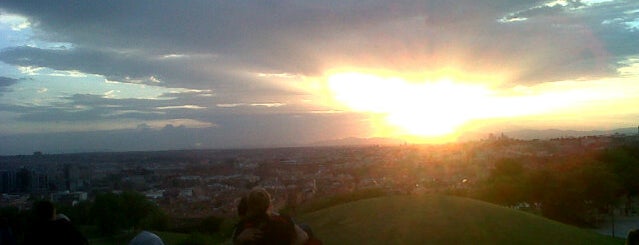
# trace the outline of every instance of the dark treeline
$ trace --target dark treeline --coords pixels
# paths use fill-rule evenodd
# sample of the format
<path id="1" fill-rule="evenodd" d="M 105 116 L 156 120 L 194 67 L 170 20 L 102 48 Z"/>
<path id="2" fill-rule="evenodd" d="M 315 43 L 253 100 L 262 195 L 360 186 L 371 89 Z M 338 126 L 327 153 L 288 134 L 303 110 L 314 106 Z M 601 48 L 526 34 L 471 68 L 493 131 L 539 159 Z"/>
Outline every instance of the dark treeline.
<path id="1" fill-rule="evenodd" d="M 546 217 L 563 222 L 584 226 L 593 226 L 609 215 L 613 215 L 613 210 L 620 210 L 622 214 L 626 215 L 637 210 L 632 210 L 633 199 L 637 198 L 639 187 L 639 145 L 626 145 L 593 152 L 587 152 L 554 158 L 550 157 L 541 161 L 523 158 L 519 159 L 502 159 L 496 162 L 488 177 L 479 183 L 465 194 L 475 198 L 503 205 L 527 209 L 538 212 Z"/>

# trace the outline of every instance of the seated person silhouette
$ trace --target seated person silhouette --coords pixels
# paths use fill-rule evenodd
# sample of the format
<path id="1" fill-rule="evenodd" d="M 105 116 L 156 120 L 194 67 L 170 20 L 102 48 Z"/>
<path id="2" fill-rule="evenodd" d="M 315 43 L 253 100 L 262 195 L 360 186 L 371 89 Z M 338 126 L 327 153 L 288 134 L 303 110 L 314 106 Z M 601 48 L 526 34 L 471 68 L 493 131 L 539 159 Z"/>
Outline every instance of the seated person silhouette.
<path id="1" fill-rule="evenodd" d="M 283 245 L 300 244 L 305 244 L 308 240 L 308 235 L 302 229 L 295 225 L 291 218 L 284 215 L 280 215 L 272 212 L 271 199 L 270 195 L 264 188 L 254 188 L 247 196 L 240 200 L 238 207 L 238 214 L 241 220 L 236 227 L 233 237 L 234 244 L 279 244 Z"/>
<path id="2" fill-rule="evenodd" d="M 63 215 L 56 215 L 56 210 L 53 204 L 48 201 L 37 201 L 33 206 L 34 221 L 30 230 L 25 237 L 25 244 L 53 244 L 86 245 L 88 244 L 88 240 L 77 230 L 75 228 L 67 217 Z"/>

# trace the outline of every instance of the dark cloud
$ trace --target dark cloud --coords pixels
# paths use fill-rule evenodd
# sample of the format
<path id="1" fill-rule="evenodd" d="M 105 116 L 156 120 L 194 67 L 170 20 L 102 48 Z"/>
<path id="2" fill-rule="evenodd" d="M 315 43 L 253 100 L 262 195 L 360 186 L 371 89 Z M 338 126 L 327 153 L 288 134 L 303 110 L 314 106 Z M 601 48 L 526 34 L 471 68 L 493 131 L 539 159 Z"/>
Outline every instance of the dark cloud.
<path id="1" fill-rule="evenodd" d="M 129 151 L 162 150 L 173 149 L 259 147 L 288 146 L 304 144 L 324 140 L 334 139 L 333 135 L 342 135 L 346 137 L 367 135 L 369 128 L 361 120 L 367 116 L 355 114 L 316 114 L 314 115 L 234 115 L 218 118 L 219 126 L 207 128 L 190 128 L 170 124 L 161 129 L 150 129 L 142 125 L 136 129 L 81 132 L 74 132 L 16 135 L 0 135 L 0 155 L 17 154 L 29 154 L 35 151 L 42 151 L 48 153 L 90 152 L 97 151 Z"/>
<path id="2" fill-rule="evenodd" d="M 589 25 L 597 21 L 604 8 L 595 8 L 587 13 L 570 17 L 565 8 L 576 8 L 584 5 L 575 0 L 568 6 L 545 7 L 538 1 L 363 1 L 354 2 L 332 1 L 190 1 L 186 3 L 170 1 L 124 1 L 92 2 L 60 1 L 53 6 L 44 2 L 7 1 L 1 5 L 3 9 L 28 16 L 38 31 L 40 38 L 73 43 L 76 48 L 68 50 L 49 50 L 21 47 L 5 50 L 0 55 L 2 62 L 18 65 L 44 66 L 64 70 L 74 69 L 115 79 L 155 77 L 166 82 L 161 86 L 223 89 L 227 92 L 247 89 L 260 82 L 238 75 L 238 72 L 255 71 L 316 75 L 333 66 L 368 67 L 402 71 L 433 70 L 456 65 L 460 70 L 475 71 L 486 69 L 527 69 L 511 82 L 544 82 L 548 79 L 569 79 L 580 73 L 608 74 L 615 69 L 593 69 L 591 60 L 587 45 L 592 41 L 579 30 L 556 29 L 576 24 Z M 615 49 L 615 55 L 628 55 L 626 40 L 633 38 L 634 34 L 593 29 L 594 34 L 609 34 L 593 37 L 603 42 L 603 48 Z M 531 20 L 514 25 L 496 21 L 505 16 L 526 17 Z M 186 54 L 184 59 L 157 59 L 167 54 Z M 550 67 L 549 63 L 569 63 L 572 69 Z M 261 93 L 257 90 L 241 92 L 248 97 Z M 210 55 L 205 59 L 192 58 L 197 54 Z M 537 78 L 530 78 L 530 74 L 540 74 Z"/>
<path id="3" fill-rule="evenodd" d="M 5 92 L 9 89 L 7 88 L 15 84 L 20 80 L 17 79 L 8 77 L 0 76 L 0 93 Z"/>
<path id="4" fill-rule="evenodd" d="M 254 103 L 268 103 L 273 101 L 261 101 L 257 99 L 250 101 L 236 101 L 246 106 L 235 108 L 227 108 L 217 107 L 216 104 L 224 102 L 214 97 L 202 99 L 199 93 L 186 93 L 182 94 L 166 94 L 162 100 L 152 99 L 137 99 L 133 98 L 121 99 L 109 98 L 101 95 L 87 94 L 77 94 L 62 98 L 62 100 L 48 105 L 33 106 L 23 105 L 12 105 L 6 104 L 0 105 L 0 111 L 21 113 L 17 119 L 26 122 L 47 122 L 51 121 L 62 122 L 92 122 L 104 120 L 128 119 L 147 120 L 167 120 L 187 118 L 207 122 L 214 123 L 221 118 L 235 114 L 287 114 L 306 113 L 310 108 L 294 105 L 283 105 L 279 107 L 266 108 L 250 105 Z M 188 106 L 193 106 L 197 109 L 189 109 Z"/>

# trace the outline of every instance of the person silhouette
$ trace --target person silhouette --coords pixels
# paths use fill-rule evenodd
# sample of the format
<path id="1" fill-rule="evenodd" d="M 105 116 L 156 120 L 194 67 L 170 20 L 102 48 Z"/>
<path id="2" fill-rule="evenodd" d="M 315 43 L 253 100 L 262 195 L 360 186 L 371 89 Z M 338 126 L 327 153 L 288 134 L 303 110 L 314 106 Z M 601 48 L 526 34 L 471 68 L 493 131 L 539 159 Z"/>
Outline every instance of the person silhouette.
<path id="1" fill-rule="evenodd" d="M 247 196 L 241 199 L 237 209 L 241 219 L 237 226 L 233 236 L 233 244 L 280 244 L 284 245 L 297 244 L 305 244 L 308 240 L 308 235 L 292 221 L 290 217 L 272 212 L 271 197 L 269 193 L 263 188 L 258 187 L 251 190 Z M 244 204 L 246 208 L 244 213 Z"/>
<path id="2" fill-rule="evenodd" d="M 625 244 L 628 245 L 639 245 L 639 229 L 634 229 L 630 231 L 629 230 Z"/>
<path id="3" fill-rule="evenodd" d="M 58 244 L 81 245 L 88 245 L 88 241 L 72 224 L 68 218 L 64 214 L 56 215 L 56 210 L 52 202 L 46 201 L 39 201 L 33 204 L 32 212 L 34 216 L 34 221 L 31 226 L 30 230 L 26 236 L 24 244 L 29 245 L 34 244 Z"/>

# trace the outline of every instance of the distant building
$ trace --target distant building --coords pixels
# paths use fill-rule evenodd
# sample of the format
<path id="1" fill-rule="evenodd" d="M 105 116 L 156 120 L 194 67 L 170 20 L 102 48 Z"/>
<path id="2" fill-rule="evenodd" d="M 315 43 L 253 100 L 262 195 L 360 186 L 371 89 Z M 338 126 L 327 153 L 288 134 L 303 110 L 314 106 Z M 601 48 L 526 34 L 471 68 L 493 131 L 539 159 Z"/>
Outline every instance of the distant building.
<path id="1" fill-rule="evenodd" d="M 50 198 L 53 202 L 67 205 L 74 206 L 78 204 L 79 202 L 86 201 L 88 196 L 89 195 L 85 192 L 75 192 L 63 191 L 65 192 L 60 192 L 51 194 Z"/>
<path id="2" fill-rule="evenodd" d="M 6 170 L 2 170 L 1 172 L 0 170 L 0 193 L 10 193 L 15 192 L 16 186 L 16 177 L 15 172 Z"/>

